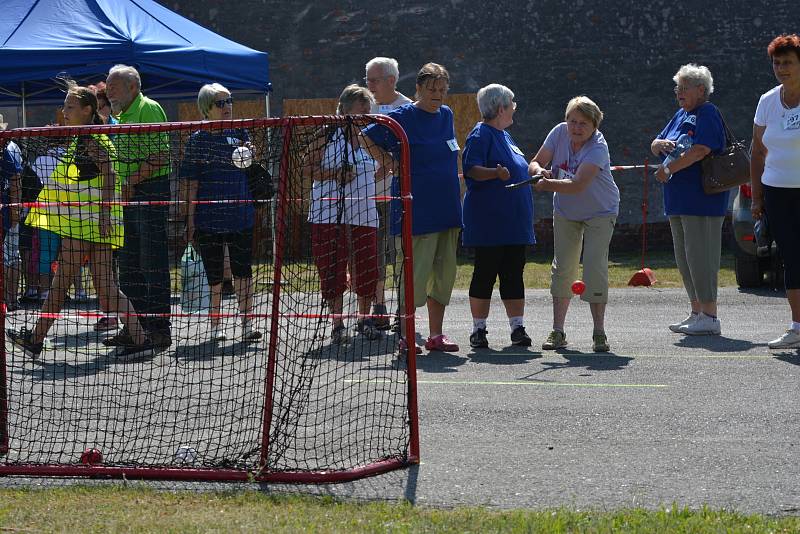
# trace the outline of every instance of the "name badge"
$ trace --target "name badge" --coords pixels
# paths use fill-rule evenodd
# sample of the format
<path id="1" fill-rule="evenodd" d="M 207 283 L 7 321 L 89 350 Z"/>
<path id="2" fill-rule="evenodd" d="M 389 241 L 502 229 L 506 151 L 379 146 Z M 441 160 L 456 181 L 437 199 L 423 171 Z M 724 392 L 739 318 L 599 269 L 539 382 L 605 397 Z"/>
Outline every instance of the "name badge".
<path id="1" fill-rule="evenodd" d="M 800 129 L 800 108 L 788 112 L 783 121 L 783 126 L 784 130 L 793 130 Z"/>
<path id="2" fill-rule="evenodd" d="M 524 157 L 524 153 L 515 145 L 510 145 L 511 150 L 517 154 Z"/>
<path id="3" fill-rule="evenodd" d="M 459 146 L 456 139 L 454 138 L 452 139 L 447 141 L 447 144 L 451 151 L 457 151 L 459 150 Z"/>
<path id="4" fill-rule="evenodd" d="M 558 168 L 558 174 L 557 178 L 560 179 L 569 179 L 571 180 L 575 178 L 575 174 L 572 173 L 562 168 Z"/>
<path id="5" fill-rule="evenodd" d="M 392 112 L 393 108 L 391 105 L 383 104 L 384 105 L 379 105 L 378 113 L 382 114 L 388 114 L 391 110 Z"/>

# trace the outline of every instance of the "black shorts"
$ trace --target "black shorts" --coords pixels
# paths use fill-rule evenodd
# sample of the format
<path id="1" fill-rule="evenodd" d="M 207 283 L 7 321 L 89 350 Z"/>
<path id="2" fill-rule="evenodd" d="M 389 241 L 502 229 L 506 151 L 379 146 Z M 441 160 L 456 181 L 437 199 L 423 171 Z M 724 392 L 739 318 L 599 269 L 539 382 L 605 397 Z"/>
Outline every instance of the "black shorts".
<path id="1" fill-rule="evenodd" d="M 224 247 L 227 243 L 229 253 L 231 272 L 234 278 L 239 279 L 252 278 L 252 272 L 251 266 L 252 256 L 253 229 L 249 228 L 238 232 L 220 233 L 211 233 L 195 230 L 195 237 L 206 273 L 209 285 L 214 286 L 222 283 L 224 274 Z"/>
<path id="2" fill-rule="evenodd" d="M 501 245 L 499 246 L 489 246 L 475 247 L 474 269 L 469 291 L 469 297 L 481 299 L 491 299 L 494 284 L 499 276 L 500 282 L 500 291 L 501 299 L 505 300 L 524 299 L 524 292 L 523 273 L 526 262 L 526 245 Z"/>
<path id="3" fill-rule="evenodd" d="M 786 289 L 800 289 L 800 209 L 800 188 L 782 188 L 769 186 L 764 183 L 764 208 L 768 218 L 769 227 L 784 263 L 784 280 Z"/>

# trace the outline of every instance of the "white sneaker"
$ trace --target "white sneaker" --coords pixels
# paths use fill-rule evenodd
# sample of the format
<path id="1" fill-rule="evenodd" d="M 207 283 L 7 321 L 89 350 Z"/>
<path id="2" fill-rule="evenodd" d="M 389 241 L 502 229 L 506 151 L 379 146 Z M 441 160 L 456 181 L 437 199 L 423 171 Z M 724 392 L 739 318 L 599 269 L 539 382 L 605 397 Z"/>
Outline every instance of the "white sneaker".
<path id="1" fill-rule="evenodd" d="M 227 337 L 221 325 L 212 325 L 211 330 L 211 336 L 210 334 L 211 341 L 226 341 Z"/>
<path id="2" fill-rule="evenodd" d="M 782 336 L 767 343 L 770 349 L 785 349 L 800 348 L 800 332 L 793 329 L 788 329 Z"/>
<path id="3" fill-rule="evenodd" d="M 258 330 L 253 327 L 251 321 L 242 321 L 242 339 L 246 341 L 255 341 L 260 340 L 263 334 Z"/>
<path id="4" fill-rule="evenodd" d="M 682 321 L 678 323 L 670 324 L 668 327 L 672 332 L 679 333 L 681 327 L 690 325 L 696 321 L 699 316 L 699 314 L 692 312 Z"/>
<path id="5" fill-rule="evenodd" d="M 711 317 L 701 312 L 695 321 L 690 324 L 682 326 L 678 329 L 678 333 L 689 335 L 721 335 L 721 325 L 719 319 Z"/>

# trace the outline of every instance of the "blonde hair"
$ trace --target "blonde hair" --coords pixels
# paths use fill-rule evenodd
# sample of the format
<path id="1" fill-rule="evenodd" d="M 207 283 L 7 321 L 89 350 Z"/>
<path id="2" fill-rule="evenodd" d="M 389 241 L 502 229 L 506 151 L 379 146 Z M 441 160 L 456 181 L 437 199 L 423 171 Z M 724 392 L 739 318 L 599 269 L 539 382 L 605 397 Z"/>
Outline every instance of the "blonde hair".
<path id="1" fill-rule="evenodd" d="M 341 115 L 348 114 L 349 112 L 357 102 L 363 102 L 368 103 L 371 107 L 375 102 L 374 96 L 368 89 L 355 84 L 350 84 L 344 88 L 340 96 L 336 111 L 337 115 Z"/>
<path id="2" fill-rule="evenodd" d="M 218 93 L 224 93 L 231 94 L 227 88 L 218 83 L 214 83 L 210 84 L 206 84 L 202 86 L 198 93 L 197 104 L 198 109 L 206 120 L 209 116 L 209 112 L 214 104 L 214 102 Z"/>
<path id="3" fill-rule="evenodd" d="M 565 120 L 572 111 L 578 111 L 592 122 L 595 129 L 598 129 L 601 122 L 602 122 L 604 115 L 596 103 L 589 98 L 583 95 L 572 98 L 568 103 L 565 112 Z"/>

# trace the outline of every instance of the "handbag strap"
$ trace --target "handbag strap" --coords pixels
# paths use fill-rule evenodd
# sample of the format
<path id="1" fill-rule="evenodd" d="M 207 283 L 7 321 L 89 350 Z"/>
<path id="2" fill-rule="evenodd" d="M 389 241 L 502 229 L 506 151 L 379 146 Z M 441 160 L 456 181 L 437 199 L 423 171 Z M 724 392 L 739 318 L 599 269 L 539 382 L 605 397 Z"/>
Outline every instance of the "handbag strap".
<path id="1" fill-rule="evenodd" d="M 737 139 L 730 128 L 728 126 L 720 109 L 717 106 L 717 110 L 722 122 L 724 129 L 726 137 L 726 141 L 725 148 L 727 148 L 737 142 Z"/>

